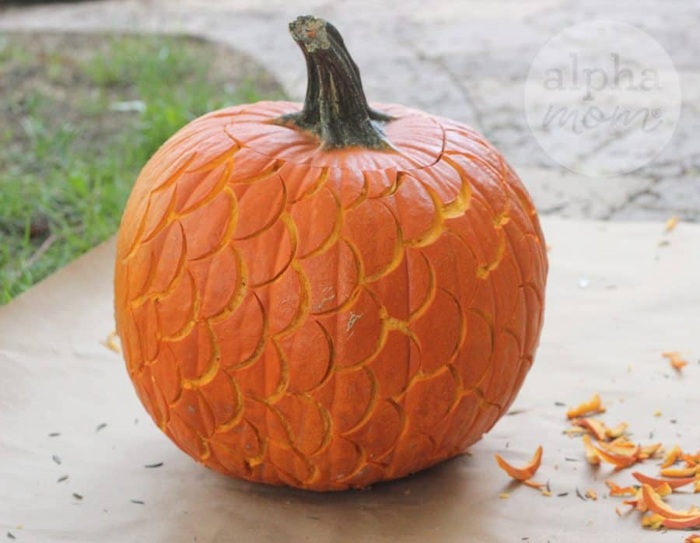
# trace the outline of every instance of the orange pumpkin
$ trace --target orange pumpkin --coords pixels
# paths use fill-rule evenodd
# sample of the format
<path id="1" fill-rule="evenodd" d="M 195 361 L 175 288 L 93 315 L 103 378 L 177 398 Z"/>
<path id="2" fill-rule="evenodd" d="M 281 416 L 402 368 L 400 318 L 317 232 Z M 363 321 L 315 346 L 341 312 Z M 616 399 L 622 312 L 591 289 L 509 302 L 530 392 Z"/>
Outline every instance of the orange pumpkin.
<path id="1" fill-rule="evenodd" d="M 362 487 L 414 473 L 460 453 L 481 438 L 510 407 L 532 363 L 541 328 L 547 265 L 545 247 L 535 208 L 516 174 L 493 147 L 470 127 L 398 105 L 367 105 L 357 69 L 335 28 L 321 19 L 301 16 L 289 27 L 306 58 L 309 82 L 305 103 L 263 102 L 215 111 L 188 124 L 163 145 L 142 170 L 126 207 L 118 238 L 115 285 L 116 320 L 130 377 L 142 402 L 158 426 L 184 451 L 209 468 L 247 480 L 323 491 Z"/>

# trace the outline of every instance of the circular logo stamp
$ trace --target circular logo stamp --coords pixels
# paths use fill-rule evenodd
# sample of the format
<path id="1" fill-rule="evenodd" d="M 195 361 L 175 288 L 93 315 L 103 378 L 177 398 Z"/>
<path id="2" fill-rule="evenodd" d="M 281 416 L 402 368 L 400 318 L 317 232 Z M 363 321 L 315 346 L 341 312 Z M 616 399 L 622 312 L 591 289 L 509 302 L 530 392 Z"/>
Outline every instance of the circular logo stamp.
<path id="1" fill-rule="evenodd" d="M 543 150 L 555 161 L 570 170 L 593 177 L 613 176 L 630 172 L 644 166 L 656 157 L 671 139 L 681 111 L 681 88 L 678 74 L 670 57 L 659 43 L 644 31 L 622 22 L 606 20 L 594 20 L 569 27 L 550 40 L 539 52 L 532 64 L 525 85 L 525 109 L 529 127 Z"/>

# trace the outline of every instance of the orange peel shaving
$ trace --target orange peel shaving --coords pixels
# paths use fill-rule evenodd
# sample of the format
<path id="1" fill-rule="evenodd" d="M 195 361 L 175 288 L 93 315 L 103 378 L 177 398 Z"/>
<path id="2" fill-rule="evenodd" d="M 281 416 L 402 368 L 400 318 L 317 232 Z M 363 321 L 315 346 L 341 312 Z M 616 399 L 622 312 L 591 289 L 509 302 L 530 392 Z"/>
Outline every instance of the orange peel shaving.
<path id="1" fill-rule="evenodd" d="M 582 441 L 584 446 L 584 451 L 587 462 L 592 465 L 600 465 L 600 457 L 597 452 L 597 449 L 593 445 L 591 440 L 590 435 L 586 434 L 582 437 Z"/>
<path id="2" fill-rule="evenodd" d="M 633 472 L 632 475 L 640 483 L 649 485 L 653 488 L 657 489 L 664 484 L 668 484 L 672 489 L 676 489 L 694 483 L 695 477 L 671 479 L 664 479 L 652 477 L 639 472 Z"/>
<path id="3" fill-rule="evenodd" d="M 589 414 L 597 414 L 605 412 L 605 409 L 602 405 L 600 396 L 598 394 L 594 394 L 594 396 L 589 400 L 578 405 L 578 406 L 571 408 L 567 411 L 567 418 L 572 419 L 582 417 Z"/>
<path id="4" fill-rule="evenodd" d="M 591 499 L 595 501 L 598 499 L 598 496 L 594 489 L 588 489 L 585 494 L 586 497 Z"/>
<path id="5" fill-rule="evenodd" d="M 633 506 L 633 507 L 642 512 L 648 511 L 648 507 L 643 495 L 641 487 L 636 490 L 634 498 L 630 499 L 623 502 L 624 504 Z M 674 490 L 667 484 L 663 484 L 653 490 L 661 497 L 669 496 Z"/>
<path id="6" fill-rule="evenodd" d="M 120 354 L 121 352 L 121 347 L 119 341 L 119 337 L 115 329 L 108 334 L 108 335 L 104 341 L 102 342 L 105 347 L 114 352 Z"/>
<path id="7" fill-rule="evenodd" d="M 660 515 L 656 514 L 652 514 L 642 517 L 642 527 L 649 528 L 655 530 L 659 530 L 663 525 L 664 517 Z"/>
<path id="8" fill-rule="evenodd" d="M 671 365 L 675 370 L 680 372 L 687 364 L 688 366 L 688 362 L 682 358 L 678 352 L 672 351 L 674 352 L 666 352 L 662 353 L 663 357 L 668 359 Z"/>
<path id="9" fill-rule="evenodd" d="M 677 443 L 666 455 L 661 465 L 662 468 L 666 468 L 671 466 L 676 463 L 679 458 L 683 455 L 683 451 Z"/>
<path id="10" fill-rule="evenodd" d="M 607 436 L 606 433 L 607 428 L 603 422 L 598 419 L 590 418 L 578 418 L 571 421 L 575 425 L 581 427 L 588 431 L 599 441 L 605 441 Z"/>
<path id="11" fill-rule="evenodd" d="M 522 483 L 529 487 L 534 488 L 538 490 L 541 490 L 546 488 L 546 483 L 539 483 L 530 479 L 525 479 L 527 480 L 522 481 Z"/>
<path id="12" fill-rule="evenodd" d="M 641 447 L 637 444 L 634 449 L 628 453 L 622 454 L 600 448 L 596 448 L 596 452 L 602 460 L 615 466 L 616 471 L 629 467 L 635 464 L 639 461 L 639 454 L 641 451 Z"/>
<path id="13" fill-rule="evenodd" d="M 643 446 L 641 452 L 639 456 L 640 459 L 646 459 L 656 457 L 662 449 L 662 443 L 657 443 Z"/>
<path id="14" fill-rule="evenodd" d="M 680 455 L 680 458 L 688 467 L 700 465 L 700 453 L 693 455 L 684 453 Z"/>
<path id="15" fill-rule="evenodd" d="M 610 496 L 635 496 L 639 490 L 633 486 L 622 487 L 618 485 L 614 482 L 610 480 L 606 480 L 605 483 L 608 487 Z"/>
<path id="16" fill-rule="evenodd" d="M 622 456 L 628 456 L 637 455 L 642 453 L 641 446 L 637 445 L 630 441 L 616 441 L 611 443 L 599 442 L 598 446 L 611 453 Z"/>
<path id="17" fill-rule="evenodd" d="M 543 450 L 542 446 L 539 445 L 532 459 L 526 465 L 521 468 L 518 468 L 505 461 L 500 455 L 496 454 L 495 457 L 498 464 L 511 478 L 523 482 L 530 480 L 539 468 L 541 463 Z"/>
<path id="18" fill-rule="evenodd" d="M 666 223 L 664 228 L 666 233 L 673 231 L 676 227 L 680 221 L 680 219 L 678 216 L 674 215 L 667 219 Z"/>
<path id="19" fill-rule="evenodd" d="M 649 484 L 642 484 L 642 496 L 649 511 L 660 515 L 667 519 L 683 519 L 692 518 L 700 516 L 700 513 L 693 513 L 686 511 L 679 511 L 672 509 L 669 505 L 662 501 L 661 497 Z"/>
<path id="20" fill-rule="evenodd" d="M 681 519 L 673 518 L 665 518 L 662 522 L 662 526 L 666 528 L 675 529 L 689 529 L 700 528 L 700 514 L 690 517 L 685 517 Z"/>
<path id="21" fill-rule="evenodd" d="M 660 470 L 660 474 L 665 477 L 676 478 L 691 478 L 695 476 L 699 472 L 697 466 L 693 466 L 685 468 L 664 468 Z"/>
<path id="22" fill-rule="evenodd" d="M 619 424 L 614 428 L 605 428 L 605 433 L 607 438 L 614 439 L 619 438 L 624 436 L 629 423 L 623 422 Z"/>

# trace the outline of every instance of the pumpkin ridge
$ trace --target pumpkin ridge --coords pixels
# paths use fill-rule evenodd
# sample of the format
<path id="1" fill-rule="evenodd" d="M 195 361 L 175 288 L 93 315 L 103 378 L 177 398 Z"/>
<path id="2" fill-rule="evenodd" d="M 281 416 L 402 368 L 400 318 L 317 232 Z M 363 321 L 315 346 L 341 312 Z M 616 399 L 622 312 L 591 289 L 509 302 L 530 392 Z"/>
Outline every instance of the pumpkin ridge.
<path id="1" fill-rule="evenodd" d="M 405 173 L 394 168 L 384 168 L 382 169 L 370 171 L 366 170 L 363 171 L 363 180 L 367 182 L 368 192 L 371 187 L 371 184 L 368 179 L 370 173 L 379 172 L 385 173 L 393 169 L 393 181 L 383 190 L 372 196 L 367 195 L 367 199 L 372 200 L 378 200 L 394 194 L 400 186 L 401 182 L 401 177 Z"/>
<path id="2" fill-rule="evenodd" d="M 383 206 L 389 213 L 393 220 L 397 237 L 394 243 L 393 253 L 390 261 L 374 273 L 370 275 L 366 275 L 363 282 L 366 284 L 374 282 L 395 270 L 401 264 L 405 257 L 405 249 L 402 232 L 399 220 L 393 207 L 389 205 L 383 200 L 378 200 L 379 204 Z"/>
<path id="3" fill-rule="evenodd" d="M 305 190 L 295 202 L 303 200 L 307 198 L 311 198 L 320 192 L 326 184 L 328 180 L 329 174 L 329 166 L 322 166 L 317 179 L 310 187 Z"/>
<path id="4" fill-rule="evenodd" d="M 352 371 L 360 367 L 364 367 L 375 359 L 379 355 L 386 345 L 388 335 L 390 330 L 385 319 L 382 316 L 382 312 L 383 306 L 380 305 L 379 314 L 379 334 L 376 342 L 369 353 L 359 360 L 350 364 L 336 365 L 334 371 L 338 373 L 344 373 Z M 363 287 L 363 290 L 371 296 L 369 289 Z M 338 315 L 345 313 L 346 312 L 339 312 Z"/>
<path id="5" fill-rule="evenodd" d="M 192 330 L 196 324 L 200 306 L 200 294 L 196 287 L 194 279 L 188 269 L 186 275 L 189 280 L 190 286 L 194 294 L 194 299 L 190 309 L 190 317 L 181 328 L 175 331 L 171 334 L 164 335 L 159 338 L 160 341 L 174 341 L 185 338 Z M 157 310 L 159 305 L 159 300 L 155 298 L 154 302 Z M 185 281 L 184 277 L 181 281 Z"/>
<path id="6" fill-rule="evenodd" d="M 223 173 L 219 177 L 217 181 L 204 196 L 201 196 L 197 201 L 192 203 L 188 206 L 183 206 L 178 210 L 177 202 L 175 207 L 177 216 L 184 216 L 197 210 L 211 203 L 228 184 L 228 180 L 232 173 L 234 166 L 234 161 L 232 157 L 217 166 L 217 167 L 226 164 Z M 214 169 L 204 173 L 211 173 L 216 170 L 216 166 Z M 176 196 L 180 196 L 179 192 Z"/>
<path id="7" fill-rule="evenodd" d="M 505 253 L 506 247 L 506 238 L 500 227 L 495 227 L 498 235 L 498 243 L 496 253 L 491 261 L 483 264 L 477 268 L 476 272 L 478 279 L 484 279 L 488 278 L 491 272 L 498 268 Z"/>
<path id="8" fill-rule="evenodd" d="M 261 319 L 261 330 L 260 337 L 251 353 L 243 360 L 233 364 L 223 361 L 223 367 L 229 374 L 238 370 L 247 368 L 256 362 L 262 355 L 265 349 L 268 337 L 268 321 L 266 312 L 264 306 L 255 292 L 251 290 L 247 294 L 251 295 L 260 311 Z M 217 321 L 216 324 L 220 324 L 224 321 Z M 230 316 L 235 315 L 235 311 Z"/>
<path id="9" fill-rule="evenodd" d="M 192 169 L 185 169 L 184 173 L 193 174 L 204 173 L 212 170 L 228 161 L 234 160 L 235 154 L 240 151 L 240 147 L 234 143 L 234 144 L 229 150 L 225 151 L 211 160 Z"/>
<path id="10" fill-rule="evenodd" d="M 222 231 L 216 234 L 217 239 L 216 243 L 211 243 L 211 236 L 207 236 L 206 240 L 210 246 L 200 254 L 196 253 L 196 256 L 191 254 L 187 257 L 187 261 L 199 261 L 211 257 L 225 249 L 234 233 L 237 225 L 239 211 L 237 203 L 237 199 L 230 187 L 225 186 L 210 203 L 210 206 L 214 206 L 218 198 L 227 198 L 229 207 L 228 213 L 222 214 L 225 218 L 223 221 L 224 227 L 219 229 Z M 208 210 L 200 208 L 193 212 L 183 215 L 176 218 L 180 223 L 183 229 L 184 239 L 187 240 L 189 235 L 198 233 L 197 222 L 197 218 L 204 218 L 193 214 L 198 213 L 203 213 Z M 190 249 L 190 253 L 200 245 L 204 244 L 201 238 L 196 245 L 191 239 L 186 247 Z M 209 222 L 214 222 L 211 217 Z M 219 223 L 214 225 L 221 226 Z"/>
<path id="11" fill-rule="evenodd" d="M 159 421 L 154 418 L 158 427 L 162 429 L 166 427 L 170 420 L 172 407 L 177 402 L 170 403 L 165 400 L 165 396 L 160 385 L 157 381 L 154 381 L 153 386 L 156 393 L 161 395 L 164 399 L 164 402 L 168 409 L 162 409 L 161 407 L 157 407 L 156 413 L 160 415 Z"/>
<path id="12" fill-rule="evenodd" d="M 162 182 L 152 189 L 149 196 L 158 194 L 165 191 L 173 186 L 177 184 L 177 182 L 186 172 L 191 163 L 198 157 L 198 153 L 193 151 L 188 154 L 184 155 L 183 163 L 169 176 Z M 152 183 L 156 183 L 156 179 L 152 179 Z M 146 167 L 148 167 L 148 163 Z"/>
<path id="13" fill-rule="evenodd" d="M 172 192 L 164 211 L 158 211 L 159 217 L 156 219 L 155 224 L 146 225 L 144 229 L 144 234 L 136 245 L 147 243 L 152 240 L 176 219 L 174 212 L 177 199 L 177 185 L 171 186 Z M 154 204 L 149 206 L 149 212 L 157 207 Z M 150 204 L 152 204 L 151 195 L 149 195 Z M 147 217 L 153 217 L 153 215 L 148 215 Z"/>
<path id="14" fill-rule="evenodd" d="M 234 245 L 242 251 L 245 258 L 256 267 L 249 267 L 249 287 L 254 288 L 259 288 L 273 283 L 286 272 L 294 261 L 298 242 L 294 222 L 285 211 L 281 216 L 279 221 L 274 222 L 268 229 L 259 232 L 257 236 L 244 240 L 237 240 Z M 259 262 L 257 249 L 261 242 L 260 238 L 265 236 L 265 244 L 277 246 L 277 251 L 269 259 L 268 266 L 264 266 Z M 270 275 L 258 276 L 262 269 Z M 271 238 L 267 235 L 278 234 Z M 284 242 L 288 243 L 288 247 L 283 246 Z"/>
<path id="15" fill-rule="evenodd" d="M 461 218 L 470 209 L 473 192 L 471 185 L 463 179 L 463 181 L 457 196 L 453 201 L 447 204 L 442 204 L 441 216 L 446 220 Z"/>
<path id="16" fill-rule="evenodd" d="M 205 320 L 204 323 L 205 328 L 211 348 L 211 354 L 208 367 L 202 373 L 196 377 L 190 378 L 181 377 L 181 386 L 183 390 L 194 390 L 211 382 L 217 375 L 221 368 L 221 354 L 219 345 L 216 341 L 216 337 L 210 323 Z"/>
<path id="17" fill-rule="evenodd" d="M 329 361 L 323 377 L 313 386 L 303 393 L 312 398 L 311 393 L 315 392 L 324 387 L 337 371 L 336 360 L 337 357 L 335 347 L 332 341 L 331 335 L 325 327 L 321 323 L 316 320 L 312 321 L 320 328 L 329 348 Z"/>
<path id="18" fill-rule="evenodd" d="M 265 179 L 278 173 L 284 165 L 286 161 L 280 160 L 273 160 L 269 166 L 261 171 L 256 175 L 234 182 L 230 181 L 230 175 L 226 185 L 248 184 L 252 184 Z M 235 172 L 235 160 L 234 163 L 234 168 L 231 174 L 232 176 Z"/>
<path id="19" fill-rule="evenodd" d="M 363 263 L 359 256 L 359 250 L 350 241 L 343 237 L 338 238 L 338 244 L 342 243 L 347 247 L 352 255 L 355 269 L 357 273 L 357 278 L 356 283 L 349 295 L 338 305 L 334 305 L 329 308 L 323 309 L 323 305 L 326 301 L 333 300 L 338 293 L 329 293 L 328 297 L 321 300 L 316 305 L 316 310 L 312 304 L 310 314 L 317 317 L 336 312 L 341 312 L 353 305 L 361 293 L 364 282 L 364 268 Z M 311 259 L 305 259 L 306 262 Z"/>
<path id="20" fill-rule="evenodd" d="M 208 321 L 214 323 L 218 323 L 226 319 L 234 313 L 241 304 L 247 292 L 248 275 L 245 263 L 239 251 L 236 250 L 235 247 L 229 246 L 234 258 L 236 265 L 235 271 L 238 279 L 237 284 L 228 300 L 222 309 L 213 315 L 207 316 Z"/>
<path id="21" fill-rule="evenodd" d="M 353 425 L 346 429 L 338 432 L 340 436 L 345 437 L 352 433 L 368 421 L 372 414 L 375 406 L 378 401 L 377 389 L 378 389 L 376 378 L 371 370 L 363 364 L 362 365 L 344 368 L 336 368 L 335 372 L 339 374 L 346 373 L 350 373 L 353 371 L 363 371 L 367 376 L 370 382 L 369 401 L 361 416 Z"/>
<path id="22" fill-rule="evenodd" d="M 187 268 L 186 253 L 186 241 L 182 230 L 182 226 L 178 223 L 182 237 L 180 255 L 176 264 L 174 275 L 164 289 L 154 292 L 152 290 L 155 282 L 158 269 L 158 264 L 151 264 L 145 281 L 140 290 L 142 292 L 131 299 L 130 303 L 133 308 L 137 308 L 150 299 L 154 301 L 170 296 L 178 286 Z M 151 254 L 152 261 L 156 259 L 152 252 Z M 145 244 L 140 245 L 143 248 Z"/>
<path id="23" fill-rule="evenodd" d="M 409 313 L 408 322 L 419 319 L 421 317 L 426 313 L 435 298 L 437 290 L 437 283 L 435 275 L 435 270 L 433 265 L 429 258 L 421 251 L 418 252 L 425 262 L 427 266 L 429 283 L 428 284 L 428 290 L 424 299 L 413 312 Z"/>
<path id="24" fill-rule="evenodd" d="M 310 306 L 309 283 L 308 279 L 295 258 L 290 265 L 289 269 L 293 270 L 297 274 L 300 284 L 300 297 L 297 311 L 284 328 L 274 333 L 271 337 L 276 341 L 284 338 L 295 332 L 308 318 L 310 311 Z"/>
<path id="25" fill-rule="evenodd" d="M 243 395 L 238 384 L 231 376 L 229 372 L 223 369 L 221 371 L 232 386 L 232 388 L 236 394 L 236 405 L 237 409 L 233 410 L 232 414 L 230 419 L 222 423 L 218 424 L 214 433 L 213 439 L 215 438 L 217 433 L 222 434 L 226 434 L 243 421 L 244 409 Z"/>
<path id="26" fill-rule="evenodd" d="M 287 212 L 287 190 L 284 181 L 279 174 L 272 174 L 277 175 L 281 189 L 281 201 L 274 213 L 268 218 L 266 222 L 261 225 L 256 229 L 243 235 L 236 235 L 236 231 L 241 221 L 240 219 L 241 207 L 251 207 L 245 200 L 245 194 L 241 197 L 235 197 L 238 204 L 234 211 L 239 215 L 236 221 L 236 229 L 232 232 L 230 237 L 226 236 L 226 242 L 229 243 L 249 240 L 259 235 L 273 227 L 276 222 L 281 219 L 283 214 Z M 272 175 L 271 176 L 264 179 L 272 179 Z M 231 190 L 229 186 L 225 188 Z M 268 206 L 271 203 L 267 202 Z"/>
<path id="27" fill-rule="evenodd" d="M 280 364 L 280 377 L 276 389 L 269 395 L 264 400 L 274 403 L 287 393 L 287 389 L 289 385 L 291 371 L 289 362 L 285 354 L 275 339 L 276 338 L 270 338 L 273 347 L 277 353 Z M 266 369 L 268 366 L 266 363 Z"/>
<path id="28" fill-rule="evenodd" d="M 333 227 L 327 238 L 320 243 L 316 248 L 297 257 L 298 260 L 301 260 L 314 257 L 324 253 L 340 239 L 341 231 L 343 226 L 345 213 L 341 205 L 337 194 L 332 189 L 327 189 L 335 203 L 336 209 L 336 219 L 334 222 Z"/>
<path id="29" fill-rule="evenodd" d="M 146 227 L 151 204 L 151 195 L 149 194 L 146 201 L 145 208 L 140 215 L 136 229 L 130 228 L 128 231 L 120 226 L 120 233 L 117 246 L 117 256 L 124 264 L 133 257 L 135 253 L 142 244 L 142 237 Z M 128 237 L 132 237 L 129 241 Z"/>
<path id="30" fill-rule="evenodd" d="M 324 433 L 322 441 L 316 449 L 308 454 L 309 457 L 318 456 L 328 450 L 331 444 L 333 436 L 333 419 L 330 413 L 326 408 L 313 398 L 310 393 L 312 390 L 299 395 L 313 403 L 315 403 L 323 419 L 324 429 Z"/>

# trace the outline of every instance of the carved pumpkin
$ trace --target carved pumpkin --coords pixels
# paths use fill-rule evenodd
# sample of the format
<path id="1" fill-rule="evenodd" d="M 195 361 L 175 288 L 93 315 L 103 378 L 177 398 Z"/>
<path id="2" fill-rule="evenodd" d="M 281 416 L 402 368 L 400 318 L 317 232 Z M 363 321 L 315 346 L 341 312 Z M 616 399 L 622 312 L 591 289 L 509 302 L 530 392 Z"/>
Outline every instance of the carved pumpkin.
<path id="1" fill-rule="evenodd" d="M 209 468 L 246 480 L 323 491 L 362 487 L 414 473 L 460 453 L 481 438 L 510 407 L 533 361 L 541 327 L 547 264 L 545 248 L 535 209 L 521 181 L 496 150 L 470 127 L 398 105 L 367 105 L 357 69 L 335 28 L 321 19 L 300 16 L 289 29 L 306 57 L 309 86 L 304 104 L 279 101 L 232 107 L 205 115 L 182 128 L 147 162 L 134 187 L 119 230 L 116 266 L 116 320 L 129 373 L 141 401 L 159 427 L 184 451 Z"/>

